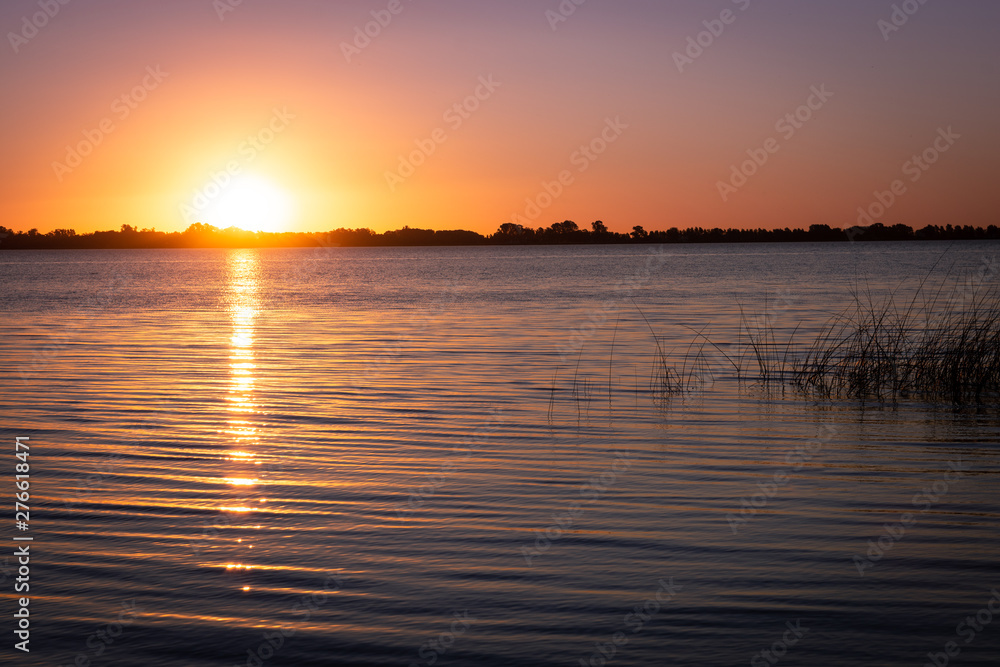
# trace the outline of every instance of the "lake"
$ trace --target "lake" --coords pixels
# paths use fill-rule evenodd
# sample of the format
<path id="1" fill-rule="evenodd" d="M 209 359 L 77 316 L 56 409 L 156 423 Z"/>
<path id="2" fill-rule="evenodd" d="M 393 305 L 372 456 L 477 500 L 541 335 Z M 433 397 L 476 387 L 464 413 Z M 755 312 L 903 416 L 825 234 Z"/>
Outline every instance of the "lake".
<path id="1" fill-rule="evenodd" d="M 18 532 L 8 512 L 8 536 L 31 535 L 30 550 L 30 654 L 4 647 L 19 665 L 274 666 L 812 665 L 996 665 L 1000 656 L 1000 421 L 996 403 L 961 408 L 917 399 L 891 404 L 817 398 L 740 379 L 724 359 L 745 323 L 804 339 L 860 293 L 909 295 L 924 280 L 958 289 L 970 275 L 994 281 L 997 242 L 222 250 L 10 251 L 0 253 L 0 408 L 7 460 L 2 489 L 12 504 L 15 437 L 30 437 L 30 531 Z M 683 393 L 657 392 L 657 349 L 678 360 L 712 339 Z M 15 609 L 16 558 L 9 548 L 0 575 L 7 612 Z"/>

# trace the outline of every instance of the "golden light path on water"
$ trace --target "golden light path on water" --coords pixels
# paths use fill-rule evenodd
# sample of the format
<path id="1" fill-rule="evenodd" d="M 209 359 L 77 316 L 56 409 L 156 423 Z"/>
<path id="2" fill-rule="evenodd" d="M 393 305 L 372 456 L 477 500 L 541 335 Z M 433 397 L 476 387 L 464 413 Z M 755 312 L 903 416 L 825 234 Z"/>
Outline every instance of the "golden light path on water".
<path id="1" fill-rule="evenodd" d="M 259 435 L 255 416 L 258 411 L 254 396 L 256 364 L 254 350 L 256 321 L 259 310 L 259 257 L 254 250 L 234 250 L 227 257 L 228 281 L 227 299 L 232 332 L 229 355 L 229 386 L 227 398 L 229 417 L 225 431 L 234 449 L 226 454 L 225 458 L 230 464 L 227 475 L 221 480 L 233 488 L 251 490 L 260 480 L 246 471 L 259 464 L 256 451 L 259 444 Z M 220 507 L 219 512 L 237 514 L 248 514 L 257 510 L 251 497 L 245 497 L 232 504 Z M 250 571 L 254 566 L 244 563 L 219 563 L 225 570 Z M 236 542 L 249 550 L 254 547 L 249 538 L 239 537 Z M 242 591 L 249 591 L 250 587 L 243 584 Z"/>

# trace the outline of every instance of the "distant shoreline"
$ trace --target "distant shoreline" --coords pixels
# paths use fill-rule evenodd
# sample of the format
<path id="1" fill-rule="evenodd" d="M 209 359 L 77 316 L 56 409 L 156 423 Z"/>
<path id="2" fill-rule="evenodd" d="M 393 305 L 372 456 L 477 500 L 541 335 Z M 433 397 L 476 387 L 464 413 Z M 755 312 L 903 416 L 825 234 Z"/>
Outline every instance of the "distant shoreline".
<path id="1" fill-rule="evenodd" d="M 440 247 L 528 245 L 689 244 L 780 243 L 828 242 L 835 243 L 892 241 L 1000 240 L 1000 227 L 944 226 L 933 225 L 917 230 L 905 225 L 884 226 L 878 222 L 868 227 L 832 228 L 826 225 L 813 225 L 808 229 L 743 230 L 737 229 L 671 228 L 665 231 L 647 231 L 636 225 L 631 233 L 610 232 L 600 220 L 592 224 L 590 230 L 582 229 L 570 220 L 547 227 L 534 229 L 508 223 L 502 225 L 496 233 L 486 236 L 466 230 L 439 231 L 406 227 L 380 234 L 368 229 L 339 229 L 326 232 L 250 232 L 235 228 L 221 230 L 198 222 L 183 232 L 160 232 L 123 225 L 121 230 L 78 234 L 73 230 L 58 229 L 45 234 L 32 230 L 20 233 L 0 226 L 0 250 L 53 249 L 299 248 L 308 247 Z"/>

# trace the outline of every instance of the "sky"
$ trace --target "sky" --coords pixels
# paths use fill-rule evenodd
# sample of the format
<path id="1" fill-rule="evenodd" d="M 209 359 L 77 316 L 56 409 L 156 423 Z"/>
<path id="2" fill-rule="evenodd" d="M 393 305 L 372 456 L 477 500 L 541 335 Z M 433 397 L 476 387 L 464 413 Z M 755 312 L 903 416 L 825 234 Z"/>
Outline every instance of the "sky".
<path id="1" fill-rule="evenodd" d="M 758 228 L 869 224 L 1000 224 L 1000 189 L 992 182 L 999 171 L 1000 4 L 992 0 L 515 0 L 174 0 L 5 0 L 0 6 L 3 158 L 0 176 L 0 225 L 19 230 L 150 228 L 179 231 L 195 222 L 276 231 L 323 231 L 340 227 L 466 229 L 489 234 L 507 221 L 535 228 L 570 219 L 585 227 L 599 218 L 613 231 L 696 226 Z"/>

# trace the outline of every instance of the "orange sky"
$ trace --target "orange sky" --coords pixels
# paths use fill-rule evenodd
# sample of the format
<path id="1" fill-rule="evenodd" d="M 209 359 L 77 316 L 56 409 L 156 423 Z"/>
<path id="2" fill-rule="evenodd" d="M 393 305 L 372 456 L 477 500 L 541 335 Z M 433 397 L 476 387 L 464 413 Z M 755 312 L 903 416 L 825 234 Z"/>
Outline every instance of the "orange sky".
<path id="1" fill-rule="evenodd" d="M 278 230 L 324 230 L 339 227 L 469 229 L 489 234 L 505 221 L 540 226 L 570 218 L 585 226 L 600 217 L 615 231 L 676 226 L 768 227 L 857 224 L 860 206 L 878 214 L 877 192 L 899 192 L 878 220 L 887 224 L 996 224 L 1000 194 L 992 183 L 1000 134 L 996 125 L 1000 5 L 969 0 L 927 4 L 892 29 L 892 3 L 853 0 L 807 3 L 779 0 L 588 2 L 557 22 L 559 1 L 463 2 L 245 2 L 224 12 L 210 0 L 68 3 L 48 18 L 35 2 L 4 2 L 0 22 L 8 36 L 0 66 L 5 86 L 0 224 L 17 229 L 115 229 L 124 224 L 174 231 L 196 221 Z M 937 160 L 925 169 L 905 164 L 950 128 L 952 137 L 927 154 Z M 355 35 L 378 18 L 387 23 L 367 45 Z M 756 156 L 745 182 L 731 171 Z M 805 121 L 778 121 L 796 110 Z M 400 155 L 419 164 L 401 169 Z"/>

